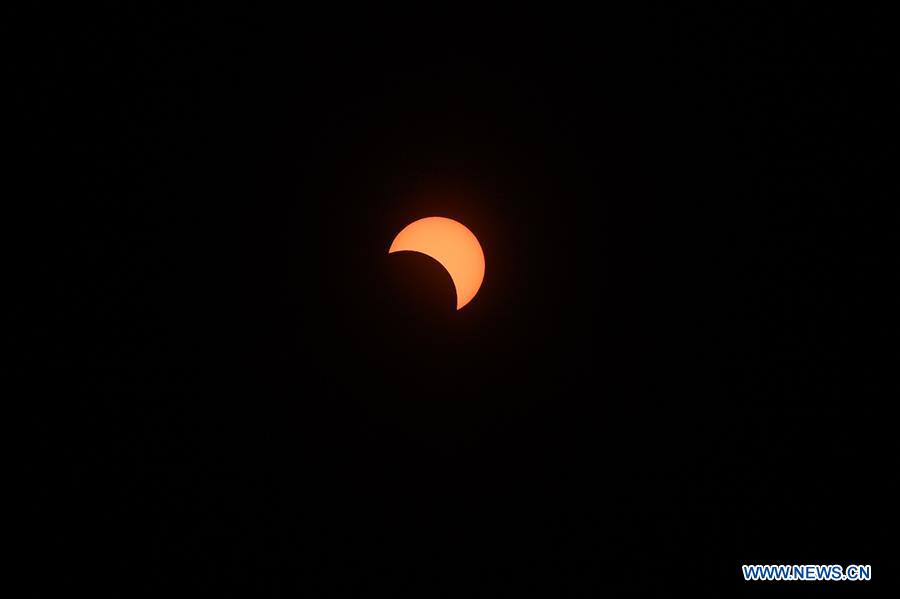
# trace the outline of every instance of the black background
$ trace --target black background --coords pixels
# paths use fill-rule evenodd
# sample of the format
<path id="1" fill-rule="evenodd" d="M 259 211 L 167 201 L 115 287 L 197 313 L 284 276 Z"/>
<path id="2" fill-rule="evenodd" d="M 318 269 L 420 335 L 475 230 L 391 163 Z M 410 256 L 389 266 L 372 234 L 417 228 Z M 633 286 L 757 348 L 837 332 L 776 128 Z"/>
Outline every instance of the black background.
<path id="1" fill-rule="evenodd" d="M 32 474 L 38 592 L 50 581 L 103 596 L 222 593 L 243 596 L 620 596 L 691 591 L 699 596 L 875 591 L 893 572 L 885 560 L 888 420 L 882 404 L 895 398 L 896 337 L 889 326 L 896 247 L 884 233 L 887 202 L 897 198 L 888 176 L 887 95 L 895 78 L 883 67 L 888 35 L 882 16 L 812 10 L 771 13 L 613 10 L 571 16 L 474 11 L 318 14 L 184 7 L 170 12 L 48 15 L 16 62 L 31 78 L 19 114 L 30 136 L 22 151 L 35 168 L 29 195 L 43 213 L 32 275 L 50 287 L 31 326 L 40 348 L 33 438 L 25 461 Z M 451 216 L 471 228 L 486 250 L 487 278 L 473 302 L 458 313 L 449 275 L 426 256 L 386 254 L 393 236 L 412 220 L 431 215 Z M 741 563 L 873 563 L 873 583 L 744 583 Z"/>

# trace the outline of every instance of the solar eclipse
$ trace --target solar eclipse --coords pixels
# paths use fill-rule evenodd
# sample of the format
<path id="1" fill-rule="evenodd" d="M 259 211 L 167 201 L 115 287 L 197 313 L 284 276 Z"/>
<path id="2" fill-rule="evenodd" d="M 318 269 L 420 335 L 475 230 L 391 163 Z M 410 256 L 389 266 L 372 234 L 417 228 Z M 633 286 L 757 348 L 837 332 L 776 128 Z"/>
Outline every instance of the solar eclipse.
<path id="1" fill-rule="evenodd" d="M 433 258 L 445 268 L 453 281 L 457 297 L 456 309 L 459 310 L 472 301 L 481 286 L 485 271 L 485 260 L 482 248 L 476 236 L 465 226 L 453 219 L 435 216 L 420 219 L 409 224 L 397 234 L 390 247 L 389 253 L 404 251 L 418 252 Z"/>

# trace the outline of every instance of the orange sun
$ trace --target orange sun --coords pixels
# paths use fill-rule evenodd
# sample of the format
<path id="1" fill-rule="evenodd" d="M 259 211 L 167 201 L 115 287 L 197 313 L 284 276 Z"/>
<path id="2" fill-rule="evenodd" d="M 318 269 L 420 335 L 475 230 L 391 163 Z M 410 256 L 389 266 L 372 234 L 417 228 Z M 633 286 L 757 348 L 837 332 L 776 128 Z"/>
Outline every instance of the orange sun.
<path id="1" fill-rule="evenodd" d="M 485 271 L 485 258 L 480 244 L 475 236 L 467 227 L 452 219 L 441 217 L 427 217 L 413 222 L 405 227 L 394 239 L 388 252 L 413 251 L 427 255 L 439 262 L 449 273 L 456 289 L 457 299 L 457 311 L 473 300 L 482 283 Z"/>

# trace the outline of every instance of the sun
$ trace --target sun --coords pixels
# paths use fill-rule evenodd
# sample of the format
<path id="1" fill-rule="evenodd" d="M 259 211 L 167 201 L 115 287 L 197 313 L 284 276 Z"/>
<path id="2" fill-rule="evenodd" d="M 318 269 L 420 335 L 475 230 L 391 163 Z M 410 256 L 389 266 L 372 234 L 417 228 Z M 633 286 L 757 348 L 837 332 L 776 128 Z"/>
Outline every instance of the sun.
<path id="1" fill-rule="evenodd" d="M 466 226 L 450 218 L 434 216 L 414 221 L 401 230 L 391 244 L 389 252 L 412 251 L 427 255 L 441 264 L 448 272 L 454 284 L 457 297 L 457 311 L 472 301 L 483 283 L 485 271 L 485 258 L 481 245 L 476 237 Z"/>

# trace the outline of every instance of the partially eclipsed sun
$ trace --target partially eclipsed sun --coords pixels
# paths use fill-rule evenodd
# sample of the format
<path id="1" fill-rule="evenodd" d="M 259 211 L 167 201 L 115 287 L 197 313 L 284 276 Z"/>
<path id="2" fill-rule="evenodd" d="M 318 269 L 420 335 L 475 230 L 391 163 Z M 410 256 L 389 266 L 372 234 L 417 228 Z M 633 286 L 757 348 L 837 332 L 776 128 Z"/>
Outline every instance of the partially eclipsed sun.
<path id="1" fill-rule="evenodd" d="M 452 219 L 441 217 L 427 217 L 413 222 L 402 229 L 393 241 L 388 253 L 403 251 L 413 251 L 427 255 L 439 262 L 448 272 L 455 286 L 457 298 L 457 310 L 462 308 L 474 298 L 482 283 L 485 271 L 485 261 L 483 251 L 476 237 L 467 227 Z"/>

